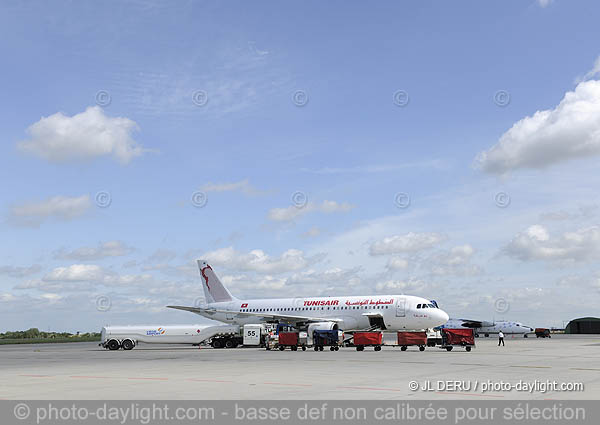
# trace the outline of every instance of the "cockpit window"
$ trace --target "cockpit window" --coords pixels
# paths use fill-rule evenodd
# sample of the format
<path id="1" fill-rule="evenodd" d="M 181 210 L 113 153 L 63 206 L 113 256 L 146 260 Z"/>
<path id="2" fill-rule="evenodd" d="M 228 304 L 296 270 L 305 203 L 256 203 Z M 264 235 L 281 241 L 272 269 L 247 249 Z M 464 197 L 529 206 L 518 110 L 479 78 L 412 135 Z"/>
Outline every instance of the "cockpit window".
<path id="1" fill-rule="evenodd" d="M 417 309 L 420 309 L 422 305 L 423 304 L 417 304 Z"/>

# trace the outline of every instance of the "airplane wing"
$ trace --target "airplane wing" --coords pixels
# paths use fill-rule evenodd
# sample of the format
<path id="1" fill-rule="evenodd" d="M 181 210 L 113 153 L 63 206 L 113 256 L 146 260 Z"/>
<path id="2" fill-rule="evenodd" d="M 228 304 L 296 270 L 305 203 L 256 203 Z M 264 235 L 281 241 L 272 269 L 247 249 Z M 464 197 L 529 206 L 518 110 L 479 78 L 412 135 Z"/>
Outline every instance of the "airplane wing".
<path id="1" fill-rule="evenodd" d="M 474 328 L 489 327 L 494 326 L 494 324 L 490 322 L 474 320 L 466 319 L 458 319 L 462 326 L 468 328 Z"/>
<path id="2" fill-rule="evenodd" d="M 296 323 L 330 322 L 341 322 L 343 319 L 333 318 L 319 318 L 303 316 L 289 315 L 274 313 L 244 312 L 206 308 L 179 306 L 166 306 L 169 308 L 181 310 L 203 315 L 204 314 L 211 315 L 217 313 L 224 313 L 233 315 L 235 317 L 259 317 L 261 318 L 280 321 L 291 324 Z"/>

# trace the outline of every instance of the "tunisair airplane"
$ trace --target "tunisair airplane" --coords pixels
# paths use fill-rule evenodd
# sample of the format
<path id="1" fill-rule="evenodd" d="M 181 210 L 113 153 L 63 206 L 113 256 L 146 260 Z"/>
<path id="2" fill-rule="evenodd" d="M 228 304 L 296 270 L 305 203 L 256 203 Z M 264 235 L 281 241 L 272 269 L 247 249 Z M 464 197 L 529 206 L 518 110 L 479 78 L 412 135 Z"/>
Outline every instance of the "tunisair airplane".
<path id="1" fill-rule="evenodd" d="M 242 300 L 235 298 L 221 282 L 206 261 L 198 260 L 206 301 L 206 305 L 197 307 L 177 306 L 167 306 L 171 308 L 192 312 L 210 319 L 230 324 L 242 325 L 260 323 L 283 323 L 298 327 L 312 325 L 316 328 L 334 330 L 338 329 L 346 331 L 372 329 L 395 331 L 400 330 L 419 330 L 437 327 L 446 323 L 449 318 L 448 314 L 437 307 L 436 303 L 420 297 L 407 295 L 343 296 Z"/>

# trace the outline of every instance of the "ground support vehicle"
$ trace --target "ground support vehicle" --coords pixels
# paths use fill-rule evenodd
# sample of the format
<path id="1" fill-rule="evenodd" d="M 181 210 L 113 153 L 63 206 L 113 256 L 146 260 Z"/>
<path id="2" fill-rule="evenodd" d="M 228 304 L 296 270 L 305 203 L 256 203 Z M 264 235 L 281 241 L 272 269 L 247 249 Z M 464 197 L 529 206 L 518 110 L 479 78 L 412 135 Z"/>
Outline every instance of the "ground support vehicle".
<path id="1" fill-rule="evenodd" d="M 374 351 L 380 351 L 383 344 L 383 336 L 382 332 L 353 332 L 353 343 L 357 351 L 364 351 L 364 347 L 370 346 L 374 347 Z"/>
<path id="2" fill-rule="evenodd" d="M 457 346 L 464 347 L 466 351 L 471 351 L 471 349 L 475 347 L 474 333 L 473 329 L 458 329 L 442 328 L 442 345 L 439 347 L 448 351 L 452 351 L 453 347 Z"/>
<path id="3" fill-rule="evenodd" d="M 420 351 L 424 351 L 426 346 L 428 342 L 427 334 L 425 331 L 417 332 L 405 331 L 397 332 L 397 343 L 400 347 L 402 351 L 406 351 L 409 346 L 418 346 Z"/>

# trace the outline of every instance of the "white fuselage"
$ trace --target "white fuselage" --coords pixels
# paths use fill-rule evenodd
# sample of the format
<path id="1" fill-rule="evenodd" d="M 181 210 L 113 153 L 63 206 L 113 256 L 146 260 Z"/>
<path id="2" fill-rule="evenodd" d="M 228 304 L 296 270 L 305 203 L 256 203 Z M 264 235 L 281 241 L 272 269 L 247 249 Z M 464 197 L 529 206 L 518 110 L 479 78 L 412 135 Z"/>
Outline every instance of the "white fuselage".
<path id="1" fill-rule="evenodd" d="M 505 334 L 512 334 L 525 335 L 534 332 L 534 329 L 517 322 L 503 321 L 497 321 L 489 325 L 473 328 L 477 334 L 497 334 L 501 331 Z M 451 319 L 442 327 L 451 328 L 466 328 L 469 326 L 461 326 L 461 319 Z"/>
<path id="2" fill-rule="evenodd" d="M 376 320 L 383 320 L 386 330 L 416 330 L 432 328 L 443 325 L 448 319 L 448 315 L 442 310 L 432 305 L 430 301 L 419 297 L 404 295 L 379 295 L 372 296 L 317 297 L 303 298 L 240 300 L 208 304 L 206 312 L 200 314 L 208 318 L 226 323 L 242 325 L 253 323 L 261 323 L 273 321 L 270 317 L 261 317 L 260 313 L 288 316 L 297 316 L 336 321 L 340 329 L 347 330 L 369 329 Z M 216 312 L 209 309 L 226 310 L 229 312 Z M 258 315 L 246 315 L 237 313 L 250 313 Z"/>

